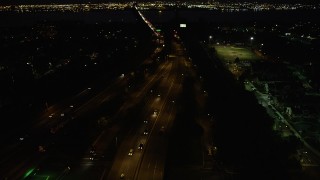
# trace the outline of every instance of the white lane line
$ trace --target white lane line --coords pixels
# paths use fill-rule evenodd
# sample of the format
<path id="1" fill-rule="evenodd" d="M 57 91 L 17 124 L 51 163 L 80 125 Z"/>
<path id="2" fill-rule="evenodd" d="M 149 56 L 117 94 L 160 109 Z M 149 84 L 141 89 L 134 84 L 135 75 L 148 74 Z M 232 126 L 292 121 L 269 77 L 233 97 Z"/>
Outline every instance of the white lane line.
<path id="1" fill-rule="evenodd" d="M 152 179 L 154 179 L 155 174 L 156 172 L 157 166 L 157 162 L 156 160 L 155 165 L 154 171 Z"/>

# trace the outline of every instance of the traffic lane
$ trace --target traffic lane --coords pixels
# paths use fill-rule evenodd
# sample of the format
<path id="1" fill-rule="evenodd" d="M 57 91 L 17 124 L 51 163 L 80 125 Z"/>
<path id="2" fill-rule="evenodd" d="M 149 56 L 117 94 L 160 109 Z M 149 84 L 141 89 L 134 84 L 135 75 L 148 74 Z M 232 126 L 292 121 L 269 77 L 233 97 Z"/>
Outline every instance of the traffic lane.
<path id="1" fill-rule="evenodd" d="M 162 103 L 157 103 L 160 102 L 156 100 L 155 101 L 153 96 L 149 97 L 149 103 L 147 103 L 147 110 L 149 106 L 150 107 L 148 111 L 144 111 L 146 112 L 146 116 L 151 116 L 155 119 L 153 123 L 153 127 L 155 125 L 158 117 L 158 114 L 154 114 L 154 109 L 160 108 L 161 104 Z M 136 171 L 137 165 L 138 162 L 135 162 L 135 168 L 131 167 L 129 169 L 127 165 L 126 164 L 123 168 L 122 166 L 123 171 L 122 169 L 123 172 L 118 172 L 118 175 L 122 173 L 126 174 L 126 177 L 129 178 L 133 177 Z M 144 140 L 139 139 L 139 137 L 135 140 L 136 142 L 136 146 L 137 146 Z M 139 133 L 139 130 L 137 134 L 141 136 L 141 128 Z M 115 178 L 117 177 L 111 176 L 109 176 L 109 179 Z M 137 154 L 136 157 L 140 158 L 141 154 Z M 145 141 L 145 144 L 148 143 L 146 139 Z M 152 103 L 151 104 L 151 105 L 148 104 Z M 143 149 L 142 153 L 144 151 Z M 159 113 L 160 115 L 160 112 Z M 128 150 L 128 147 L 127 148 Z"/>
<path id="2" fill-rule="evenodd" d="M 160 74 L 162 74 L 166 73 L 165 70 L 165 69 L 168 64 L 169 63 L 164 63 L 162 62 L 157 69 L 155 73 L 149 76 L 147 74 L 145 77 L 144 83 L 140 84 L 142 85 L 137 85 L 136 89 L 135 87 L 133 94 L 132 92 L 130 98 L 140 98 L 147 93 L 147 90 L 152 86 L 153 86 L 156 81 L 160 78 Z"/>
<path id="3" fill-rule="evenodd" d="M 136 150 L 142 140 L 141 139 L 145 125 L 141 120 L 141 125 L 134 137 L 132 133 L 127 136 L 126 141 L 123 142 L 118 150 L 118 152 L 115 158 L 114 163 L 110 172 L 107 179 L 110 179 L 119 178 L 122 173 L 124 173 L 125 174 L 127 178 L 132 177 L 133 178 L 136 168 L 138 161 L 141 155 L 140 151 L 134 154 L 134 158 L 130 158 L 135 160 L 133 161 L 128 161 L 127 158 L 130 149 Z M 152 108 L 156 102 L 155 103 L 154 98 L 153 96 L 149 96 L 145 112 L 145 117 L 153 117 L 154 108 Z M 149 122 L 147 126 L 151 126 L 153 122 Z M 134 131 L 136 130 L 131 130 Z"/>
<path id="4" fill-rule="evenodd" d="M 126 82 L 122 81 L 121 82 L 111 85 L 106 89 L 95 96 L 88 101 L 84 104 L 80 106 L 76 109 L 72 115 L 75 117 L 84 115 L 85 114 L 89 111 L 95 109 L 103 104 L 108 102 L 111 99 L 115 97 L 118 93 L 119 89 L 125 88 Z"/>
<path id="5" fill-rule="evenodd" d="M 114 159 L 114 162 L 109 174 L 106 179 L 118 179 L 122 173 L 125 174 L 126 178 L 133 178 L 136 168 L 138 162 L 141 155 L 141 151 L 139 150 L 138 149 L 140 142 L 144 142 L 143 132 L 144 128 L 142 123 L 140 127 L 138 130 L 134 129 L 131 129 L 131 130 L 126 137 L 121 143 L 121 144 L 118 149 L 117 153 Z M 131 148 L 133 151 L 129 155 Z M 101 178 L 105 179 L 105 176 Z"/>
<path id="6" fill-rule="evenodd" d="M 165 144 L 167 141 L 162 136 L 167 133 L 168 129 L 169 122 L 171 121 L 171 118 L 175 118 L 171 115 L 172 113 L 172 108 L 174 107 L 174 103 L 173 103 L 167 99 L 172 99 L 174 95 L 169 96 L 172 87 L 174 83 L 172 80 L 170 87 L 166 96 L 163 102 L 161 109 L 159 110 L 159 114 L 153 128 L 152 129 L 148 140 L 148 144 L 146 148 L 140 168 L 137 174 L 138 179 L 154 177 L 155 173 L 157 177 L 161 179 L 163 174 L 165 154 L 166 152 Z M 160 173 L 160 178 L 159 176 Z"/>
<path id="7" fill-rule="evenodd" d="M 117 178 L 113 175 L 118 174 L 119 174 L 119 172 L 117 173 L 113 173 L 113 170 L 111 170 L 109 174 L 109 175 L 108 179 Z M 121 147 L 121 149 L 119 152 L 123 151 L 122 149 L 128 149 L 128 147 Z M 121 160 L 115 160 L 116 163 L 122 162 L 121 161 Z M 115 164 L 113 167 L 114 170 L 114 167 L 118 167 L 121 165 L 117 165 Z M 150 81 L 148 82 L 147 80 L 148 84 L 145 86 L 143 87 L 148 87 L 148 85 Z M 157 72 L 160 73 L 162 69 L 162 68 L 159 68 L 161 69 Z M 121 154 L 123 155 L 127 153 L 122 152 Z M 156 78 L 152 78 L 151 81 L 152 81 Z M 166 66 L 164 65 L 162 65 L 162 67 Z M 157 73 L 156 75 L 153 77 L 156 77 Z M 141 95 L 136 95 L 139 96 Z M 116 159 L 118 159 L 117 157 Z M 118 155 L 117 156 L 118 158 Z"/>
<path id="8" fill-rule="evenodd" d="M 153 101 L 151 100 L 150 100 L 151 103 Z M 152 107 L 151 110 L 152 112 Z M 141 134 L 141 129 L 140 132 Z M 152 99 L 152 97 L 150 98 Z M 151 106 L 152 106 L 152 105 L 151 104 Z"/>
<path id="9" fill-rule="evenodd" d="M 166 148 L 165 146 L 166 140 L 158 134 L 159 135 L 150 137 L 148 146 L 144 155 L 138 175 L 136 179 L 155 179 L 155 177 L 160 178 L 158 179 L 163 179 L 163 166 L 161 166 L 161 161 L 165 161 L 166 155 Z"/>
<path id="10" fill-rule="evenodd" d="M 138 129 L 138 134 L 140 134 L 140 140 L 139 137 L 137 142 L 136 143 L 137 148 L 141 142 L 142 143 L 144 144 L 144 148 L 142 150 L 140 154 L 136 155 L 139 159 L 137 160 L 140 160 L 142 153 L 144 153 L 145 149 L 146 146 L 147 148 L 149 141 L 149 135 L 153 130 L 157 123 L 159 117 L 161 113 L 162 106 L 164 106 L 165 101 L 161 101 L 157 99 L 160 97 L 156 96 L 149 96 L 148 102 L 146 106 L 145 116 L 149 117 L 151 121 L 147 125 L 143 124 L 142 125 L 142 129 L 141 127 L 139 131 Z M 138 170 L 139 172 L 139 163 L 141 162 L 136 162 L 135 165 L 134 171 L 133 171 L 129 174 L 131 175 L 125 176 L 131 178 L 135 177 L 133 176 Z M 144 128 L 147 128 L 148 130 L 147 129 L 148 134 L 147 135 L 143 134 L 144 130 Z M 158 111 L 154 112 L 155 109 L 160 110 Z M 150 128 L 152 129 L 149 130 L 149 127 Z"/>
<path id="11" fill-rule="evenodd" d="M 105 138 L 101 138 L 101 136 L 99 136 L 95 142 L 94 141 L 93 145 L 95 148 L 97 152 L 98 155 L 100 153 L 98 152 L 100 148 L 100 152 L 101 151 L 102 151 L 101 149 L 104 149 L 100 147 L 102 146 L 106 146 L 107 143 L 106 142 Z M 122 107 L 128 107 L 128 104 L 132 104 L 133 103 L 129 101 L 122 105 Z M 122 113 L 122 116 L 124 112 L 123 111 L 122 112 L 123 108 L 120 108 L 118 112 L 117 112 L 115 116 L 117 116 L 117 114 Z M 135 101 L 135 99 L 131 99 L 131 101 Z M 107 135 L 107 137 L 112 137 L 109 135 Z M 82 164 L 86 164 L 88 163 L 84 163 Z M 86 158 L 89 159 L 89 157 Z M 103 175 L 105 172 L 104 170 L 104 172 Z M 90 151 L 89 149 L 88 151 Z M 142 132 L 141 133 L 142 135 Z"/>
<path id="12" fill-rule="evenodd" d="M 72 168 L 72 171 L 65 177 L 66 179 L 71 178 L 69 179 L 74 179 L 78 177 L 83 177 L 81 178 L 90 177 L 100 177 L 104 170 L 104 164 L 107 163 L 108 159 L 104 158 L 108 156 L 109 155 L 105 153 L 108 151 L 106 150 L 116 148 L 117 144 L 117 140 L 115 138 L 120 129 L 120 125 L 115 125 L 110 128 L 103 130 L 97 138 L 93 141 L 92 146 L 88 147 L 87 151 L 86 152 L 83 156 L 78 167 Z"/>
<path id="13" fill-rule="evenodd" d="M 87 160 L 91 158 L 91 156 L 90 155 L 82 159 L 82 169 L 83 167 L 82 175 L 85 177 L 90 177 L 90 174 L 93 174 L 92 177 L 98 173 L 99 174 L 96 170 L 98 169 L 92 167 L 100 167 L 102 173 L 103 169 L 101 165 L 99 166 L 96 165 L 101 163 L 97 161 L 100 161 L 100 159 L 104 159 L 102 153 L 100 153 L 100 149 L 102 152 L 104 148 L 105 148 L 106 144 L 110 144 L 105 142 L 107 142 L 105 138 L 103 138 L 104 140 L 105 141 L 101 144 L 99 144 L 103 146 L 101 148 L 97 142 L 96 146 L 97 144 L 97 150 L 98 150 L 97 154 L 92 161 Z M 108 134 L 109 132 L 113 129 L 108 129 Z M 99 135 L 98 140 L 102 138 Z M 106 133 L 102 133 L 102 135 L 106 135 Z M 76 170 L 73 170 L 70 172 L 74 172 Z M 73 176 L 68 176 L 70 177 L 74 177 L 74 173 Z M 110 137 L 112 136 L 108 136 L 106 137 Z M 77 177 L 82 177 L 80 176 L 79 176 Z M 108 135 L 110 135 L 109 133 Z M 109 141 L 111 141 L 110 139 Z"/>
<path id="14" fill-rule="evenodd" d="M 55 116 L 59 116 L 63 113 L 66 113 L 74 108 L 77 108 L 77 106 L 85 102 L 89 99 L 96 94 L 93 91 L 93 90 L 86 88 L 79 93 L 67 99 L 63 100 L 63 101 L 50 106 L 44 110 L 44 112 L 40 114 L 38 118 L 37 117 L 35 123 L 34 121 L 33 129 L 40 128 L 47 125 L 45 124 L 52 120 L 51 119 L 50 116 L 57 117 Z"/>
<path id="15" fill-rule="evenodd" d="M 135 92 L 131 93 L 132 95 L 129 101 L 132 101 L 129 106 L 133 106 L 135 105 L 143 99 L 141 98 L 147 98 L 146 106 L 149 107 L 151 107 L 151 103 L 155 101 L 157 101 L 156 102 L 160 100 L 160 97 L 157 97 L 157 93 L 155 93 L 157 90 L 153 88 L 151 89 L 149 89 L 153 86 L 158 86 L 160 78 L 161 78 L 160 75 L 165 76 L 169 74 L 167 68 L 165 67 L 171 65 L 168 63 L 166 63 L 161 66 L 159 71 L 154 75 L 152 77 L 148 78 L 144 84 L 140 89 L 136 89 Z M 120 114 L 125 111 L 128 107 L 128 106 L 124 106 L 126 107 L 121 108 L 119 112 L 119 114 Z"/>
<path id="16" fill-rule="evenodd" d="M 63 117 L 63 116 L 67 114 L 64 113 L 73 113 L 74 107 L 73 105 L 68 105 L 72 103 L 68 103 L 70 102 L 60 105 L 55 105 L 52 107 L 50 107 L 50 111 L 43 113 L 45 114 L 41 120 L 40 119 L 38 123 L 36 123 L 30 132 L 26 132 L 27 135 L 30 140 L 34 140 L 39 133 L 38 131 L 42 131 L 48 129 L 49 129 L 50 132 L 50 128 L 55 128 L 59 126 L 62 126 L 67 123 L 71 119 Z M 20 147 L 26 144 L 25 142 L 21 143 L 20 142 L 18 138 L 14 138 L 17 139 L 12 143 L 13 144 L 6 146 L 10 148 L 6 148 L 1 154 L 3 154 L 3 152 L 10 152 L 10 154 L 6 153 L 5 156 L 10 158 L 15 156 L 18 153 L 15 150 L 21 151 L 22 147 Z M 76 111 L 83 106 L 79 106 L 81 107 L 75 108 L 75 112 Z M 56 132 L 51 132 L 54 133 Z"/>
<path id="17" fill-rule="evenodd" d="M 54 105 L 51 106 L 47 108 L 45 112 L 44 112 L 40 118 L 42 120 L 39 122 L 35 122 L 39 124 L 35 126 L 38 126 L 44 124 L 47 119 L 47 117 L 51 115 L 52 114 L 58 114 L 66 109 L 66 108 L 69 104 L 73 104 L 71 102 L 75 101 L 76 98 L 78 102 L 79 101 L 79 97 L 83 97 L 84 94 L 89 94 L 87 93 L 88 91 L 92 92 L 91 88 L 87 88 L 71 98 L 69 98 L 62 103 L 61 103 Z M 115 82 L 110 83 L 112 84 L 116 84 L 122 81 L 118 80 L 120 79 L 116 79 Z M 157 53 L 156 50 L 158 49 L 158 47 L 155 51 L 153 55 Z M 143 61 L 146 62 L 147 60 Z"/>
<path id="18" fill-rule="evenodd" d="M 6 159 L 10 159 L 15 156 L 16 156 L 17 152 L 21 151 L 22 147 L 29 143 L 34 137 L 35 132 L 39 131 L 39 130 L 47 127 L 55 123 L 59 120 L 59 117 L 55 117 L 49 118 L 51 112 L 57 113 L 58 115 L 58 110 L 60 111 L 62 108 L 55 106 L 56 109 L 51 109 L 50 114 L 44 118 L 39 122 L 43 123 L 40 129 L 40 127 L 37 127 L 29 128 L 22 130 L 20 130 L 20 133 L 12 135 L 12 136 L 8 138 L 9 142 L 4 145 L 3 146 L 0 153 L 2 157 L 5 157 Z M 6 160 L 2 159 L 1 164 Z M 44 123 L 45 121 L 46 123 L 45 125 Z M 39 125 L 41 124 L 36 124 Z"/>
<path id="19" fill-rule="evenodd" d="M 37 138 L 37 141 L 33 142 L 35 140 L 31 137 L 23 142 L 22 142 L 21 146 L 14 148 L 10 153 L 2 155 L 1 167 L 0 172 L 1 175 L 7 175 L 13 174 L 17 175 L 24 170 L 25 170 L 29 168 L 25 166 L 29 164 L 30 164 L 30 158 L 35 158 L 34 161 L 37 162 L 41 157 L 46 155 L 46 153 L 42 152 L 43 153 L 39 152 L 39 143 L 38 145 L 39 140 Z M 31 166 L 30 167 L 30 168 L 35 167 L 35 165 Z M 19 165 L 21 166 L 16 166 Z"/>
<path id="20" fill-rule="evenodd" d="M 79 97 L 83 97 L 81 96 L 86 93 L 83 93 L 88 90 L 90 89 L 88 89 L 84 91 L 79 93 L 79 94 L 74 97 L 67 100 L 66 101 L 66 102 L 58 105 L 54 105 L 49 107 L 46 112 L 43 113 L 42 118 L 41 120 L 34 125 L 36 129 L 37 128 L 40 128 L 46 124 L 50 126 L 51 125 L 47 123 L 50 123 L 54 121 L 53 118 L 48 117 L 50 116 L 54 116 L 56 114 L 61 114 L 66 112 L 65 108 L 70 108 L 69 101 L 75 100 L 73 99 Z M 23 148 L 19 148 L 20 151 L 23 151 Z M 82 107 L 78 107 L 76 111 L 80 109 Z M 99 98 L 101 97 L 95 96 L 97 99 L 97 97 Z M 17 154 L 12 154 L 15 155 Z"/>
<path id="21" fill-rule="evenodd" d="M 163 171 L 165 163 L 164 160 L 166 156 L 166 151 L 167 141 L 163 138 L 159 139 L 159 135 L 154 136 L 152 131 L 152 133 L 149 142 L 148 148 L 146 153 L 145 153 L 141 168 L 139 172 L 138 179 L 145 179 L 149 178 L 156 179 L 162 179 L 163 177 Z M 174 118 L 175 116 L 174 114 L 172 117 L 170 110 L 165 110 L 159 115 L 162 116 L 163 114 L 163 120 L 158 123 L 156 128 L 158 128 L 162 129 L 162 127 L 167 127 L 167 131 L 169 131 L 169 125 L 170 121 L 172 124 L 172 121 L 170 117 Z M 177 95 L 180 91 L 182 78 L 181 77 L 179 81 L 176 85 L 174 93 L 172 94 L 170 99 L 171 99 L 177 96 Z M 166 115 L 166 113 L 164 113 L 170 111 L 169 115 Z M 173 106 L 172 104 L 171 109 Z"/>
<path id="22" fill-rule="evenodd" d="M 160 75 L 166 74 L 168 73 L 166 69 L 169 64 L 168 62 L 161 62 L 161 63 L 157 69 L 155 73 L 150 76 L 145 77 L 144 83 L 140 86 L 138 86 L 135 90 L 135 92 L 131 93 L 131 97 L 134 98 L 141 98 L 141 97 L 146 95 L 152 86 L 161 78 Z M 138 100 L 132 100 L 135 102 Z"/>
<path id="23" fill-rule="evenodd" d="M 20 147 L 14 157 L 10 158 L 10 161 L 15 162 L 16 162 L 15 159 L 18 161 L 19 161 L 23 162 L 26 157 L 30 157 L 30 154 L 26 154 L 27 150 L 31 148 L 28 146 L 23 146 L 25 147 Z M 14 164 L 15 164 L 17 163 L 12 164 L 12 166 L 8 165 L 10 164 L 10 162 L 6 162 L 6 167 L 8 167 L 12 169 L 14 169 Z M 44 137 L 40 137 L 35 139 L 40 139 L 38 140 L 37 141 L 37 142 L 41 139 L 42 139 L 41 141 L 45 142 L 47 141 L 42 138 Z M 33 148 L 31 149 L 36 149 L 36 145 L 35 148 Z M 66 121 L 70 121 L 70 119 L 69 119 Z M 22 155 L 17 155 L 17 154 L 21 154 Z M 30 168 L 33 166 L 28 167 Z M 27 168 L 26 168 L 24 169 L 29 169 Z M 19 171 L 21 171 L 20 169 Z"/>
<path id="24" fill-rule="evenodd" d="M 166 138 L 167 134 L 170 130 L 170 123 L 175 116 L 175 106 L 172 102 L 166 101 L 170 104 L 166 104 L 161 113 L 159 113 L 159 118 L 154 128 L 150 133 L 149 139 L 145 151 L 138 174 L 137 179 L 162 179 L 163 177 L 164 163 L 166 156 L 167 139 Z"/>
<path id="25" fill-rule="evenodd" d="M 135 146 L 131 148 L 135 151 L 137 151 L 138 152 L 133 155 L 136 157 L 134 164 L 129 168 L 122 172 L 123 173 L 125 174 L 126 178 L 133 179 L 136 172 L 138 168 L 138 165 L 145 150 L 145 148 L 148 142 L 149 132 L 150 132 L 149 128 L 153 127 L 154 123 L 155 124 L 157 117 L 157 115 L 154 115 L 154 108 L 149 108 L 152 107 L 153 107 L 156 102 L 154 101 L 154 97 L 152 96 L 150 96 L 147 104 L 150 104 L 148 107 L 148 105 L 146 106 L 146 110 L 143 112 L 146 112 L 144 116 L 150 120 L 147 125 L 146 123 L 141 122 L 141 125 L 137 132 L 138 132 L 138 137 L 135 141 Z M 143 145 L 142 149 L 138 149 L 141 143 L 143 144 Z M 143 133 L 147 132 L 147 134 L 145 134 Z M 145 129 L 148 129 L 146 132 Z"/>
<path id="26" fill-rule="evenodd" d="M 136 93 L 135 97 L 140 97 L 147 92 L 148 89 L 157 81 L 162 77 L 160 76 L 167 75 L 168 73 L 168 68 L 169 70 L 168 66 L 170 66 L 170 63 L 168 62 L 164 62 L 164 63 L 159 66 L 161 67 L 157 70 L 156 74 L 152 75 L 152 76 L 147 78 L 146 81 L 145 85 L 143 86 L 141 90 Z"/>
<path id="27" fill-rule="evenodd" d="M 26 154 L 19 154 L 15 160 L 14 161 L 10 161 L 10 163 L 5 165 L 6 166 L 1 166 L 1 172 L 0 170 L 1 179 L 6 179 L 4 178 L 13 179 L 21 179 L 21 178 L 26 176 L 28 171 L 34 169 L 40 164 L 40 162 L 47 158 L 47 154 L 42 154 L 38 153 L 35 151 L 31 151 L 27 149 L 24 149 L 27 151 Z"/>
<path id="28" fill-rule="evenodd" d="M 25 179 L 43 179 L 44 177 L 48 178 L 49 177 L 53 179 L 58 179 L 63 177 L 69 173 L 70 169 L 70 167 L 68 163 L 63 159 L 55 156 L 47 155 L 47 157 L 42 161 L 39 162 L 42 163 L 27 171 L 26 174 L 29 174 L 28 178 Z"/>

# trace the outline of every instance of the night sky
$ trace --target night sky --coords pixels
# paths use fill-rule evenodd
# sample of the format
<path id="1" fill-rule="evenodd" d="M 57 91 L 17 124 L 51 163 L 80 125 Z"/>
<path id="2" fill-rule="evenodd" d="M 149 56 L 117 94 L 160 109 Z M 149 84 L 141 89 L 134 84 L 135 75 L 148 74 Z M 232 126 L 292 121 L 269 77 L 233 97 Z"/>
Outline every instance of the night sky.
<path id="1" fill-rule="evenodd" d="M 0 3 L 0 5 L 20 4 L 44 4 L 57 3 L 61 4 L 66 3 L 85 3 L 92 2 L 90 3 L 110 2 L 132 2 L 129 0 L 2 0 Z M 279 3 L 295 3 L 312 4 L 319 3 L 318 0 L 218 0 L 218 2 L 260 2 Z M 183 0 L 185 1 L 180 1 L 182 2 L 189 1 L 208 2 L 208 0 Z M 151 2 L 156 0 L 137 0 L 137 2 Z M 170 0 L 162 0 L 165 1 L 172 1 L 176 2 L 178 1 Z"/>

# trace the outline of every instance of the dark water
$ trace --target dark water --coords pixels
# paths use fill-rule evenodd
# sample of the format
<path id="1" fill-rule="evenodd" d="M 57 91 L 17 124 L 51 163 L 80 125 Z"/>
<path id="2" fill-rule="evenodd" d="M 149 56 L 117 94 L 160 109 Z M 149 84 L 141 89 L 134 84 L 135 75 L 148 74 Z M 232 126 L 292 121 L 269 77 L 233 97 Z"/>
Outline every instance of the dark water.
<path id="1" fill-rule="evenodd" d="M 138 16 L 134 10 L 125 10 L 121 11 L 107 11 L 85 12 L 80 12 L 76 13 L 68 12 L 48 12 L 26 13 L 0 13 L 0 26 L 4 27 L 7 26 L 18 26 L 31 25 L 39 22 L 48 21 L 78 21 L 86 23 L 97 23 L 118 22 L 133 23 L 137 22 Z"/>
<path id="2" fill-rule="evenodd" d="M 277 11 L 255 12 L 224 12 L 194 9 L 178 9 L 176 10 L 164 10 L 160 12 L 157 10 L 146 10 L 142 12 L 152 23 L 168 23 L 172 22 L 191 23 L 195 22 L 214 23 L 244 23 L 249 22 L 284 23 L 288 22 L 289 23 L 300 21 L 320 22 L 320 10 L 298 11 Z M 136 23 L 138 19 L 137 13 L 133 10 L 98 11 L 90 12 L 80 12 L 76 13 L 68 12 L 48 12 L 26 13 L 0 13 L 0 27 L 9 26 L 20 26 L 33 24 L 42 21 L 81 21 L 87 23 L 102 23 L 113 22 Z"/>

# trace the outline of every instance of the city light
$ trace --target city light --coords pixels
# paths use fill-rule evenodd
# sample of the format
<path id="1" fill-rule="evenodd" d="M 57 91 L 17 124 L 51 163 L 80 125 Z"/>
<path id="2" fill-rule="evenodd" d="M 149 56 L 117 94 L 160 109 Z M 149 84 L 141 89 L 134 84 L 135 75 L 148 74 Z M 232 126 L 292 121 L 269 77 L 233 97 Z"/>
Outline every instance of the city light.
<path id="1" fill-rule="evenodd" d="M 213 10 L 232 12 L 247 11 L 264 11 L 275 10 L 279 11 L 284 10 L 293 11 L 291 10 L 309 9 L 314 10 L 319 9 L 319 5 L 292 3 L 288 4 L 284 3 L 278 3 L 274 4 L 270 3 L 248 2 L 216 2 L 210 3 L 193 1 L 180 3 L 178 4 L 174 2 L 160 1 L 154 2 L 142 2 L 137 4 L 130 2 L 126 2 L 122 3 L 118 2 L 103 3 L 77 4 L 41 4 L 27 5 L 29 4 L 21 5 L 8 5 L 0 6 L 0 11 L 15 11 L 24 13 L 37 12 L 42 12 L 40 11 L 49 12 L 57 11 L 68 12 L 76 12 L 98 10 L 122 10 L 131 8 L 136 7 L 140 10 L 153 9 L 157 9 L 160 14 L 163 9 L 175 7 L 180 8 L 188 8 L 190 9 L 195 8 Z"/>
<path id="2" fill-rule="evenodd" d="M 1 132 L 5 141 L 0 175 L 6 179 L 88 179 L 96 177 L 100 179 L 151 179 L 150 174 L 155 179 L 177 179 L 177 173 L 166 169 L 179 169 L 179 179 L 188 179 L 192 175 L 222 178 L 247 174 L 268 179 L 275 177 L 293 177 L 298 174 L 305 179 L 304 167 L 319 167 L 320 145 L 318 141 L 320 132 L 319 92 L 320 26 L 318 19 L 309 17 L 320 6 L 296 3 L 222 2 L 210 0 L 205 2 L 195 1 L 169 1 L 90 3 L 14 4 L 0 6 L 0 11 L 7 20 L 0 29 L 1 35 L 2 58 L 0 62 L 0 77 L 3 89 L 0 98 L 1 116 L 3 121 Z M 282 17 L 283 14 L 295 14 L 296 17 Z M 196 161 L 197 167 L 188 172 Z M 215 171 L 204 171 L 201 169 L 215 169 Z M 214 167 L 222 163 L 221 169 Z M 108 161 L 107 167 L 101 165 Z"/>

